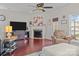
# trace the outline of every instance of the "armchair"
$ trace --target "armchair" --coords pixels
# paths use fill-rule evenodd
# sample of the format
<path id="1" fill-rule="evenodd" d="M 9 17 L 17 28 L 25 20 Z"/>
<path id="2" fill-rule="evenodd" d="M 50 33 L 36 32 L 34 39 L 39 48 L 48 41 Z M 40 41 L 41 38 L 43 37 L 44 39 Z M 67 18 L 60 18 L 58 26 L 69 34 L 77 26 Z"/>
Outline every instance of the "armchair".
<path id="1" fill-rule="evenodd" d="M 70 41 L 71 40 L 76 38 L 73 36 L 69 36 L 65 35 L 64 31 L 60 30 L 55 30 L 54 34 L 53 34 L 52 38 L 55 44 L 56 43 L 69 43 Z"/>

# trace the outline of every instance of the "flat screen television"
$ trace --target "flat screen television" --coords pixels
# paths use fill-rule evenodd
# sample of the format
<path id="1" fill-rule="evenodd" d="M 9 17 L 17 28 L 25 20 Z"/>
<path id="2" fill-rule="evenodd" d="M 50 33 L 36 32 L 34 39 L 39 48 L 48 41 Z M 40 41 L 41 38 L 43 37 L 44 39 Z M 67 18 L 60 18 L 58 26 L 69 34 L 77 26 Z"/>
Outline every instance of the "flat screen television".
<path id="1" fill-rule="evenodd" d="M 11 27 L 12 25 L 13 30 L 26 30 L 27 26 L 26 22 L 17 22 L 11 21 L 10 24 Z"/>

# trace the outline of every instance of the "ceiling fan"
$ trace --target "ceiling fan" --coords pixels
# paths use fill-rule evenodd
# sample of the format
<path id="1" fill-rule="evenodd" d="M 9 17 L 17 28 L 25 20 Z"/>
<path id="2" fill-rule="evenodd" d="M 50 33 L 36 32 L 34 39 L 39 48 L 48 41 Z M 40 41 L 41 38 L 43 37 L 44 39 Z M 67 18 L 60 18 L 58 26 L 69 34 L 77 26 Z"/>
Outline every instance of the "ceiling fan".
<path id="1" fill-rule="evenodd" d="M 34 10 L 39 10 L 43 12 L 45 12 L 45 9 L 50 9 L 54 7 L 50 6 L 45 6 L 44 3 L 39 3 L 37 4 L 36 5 L 36 9 Z"/>

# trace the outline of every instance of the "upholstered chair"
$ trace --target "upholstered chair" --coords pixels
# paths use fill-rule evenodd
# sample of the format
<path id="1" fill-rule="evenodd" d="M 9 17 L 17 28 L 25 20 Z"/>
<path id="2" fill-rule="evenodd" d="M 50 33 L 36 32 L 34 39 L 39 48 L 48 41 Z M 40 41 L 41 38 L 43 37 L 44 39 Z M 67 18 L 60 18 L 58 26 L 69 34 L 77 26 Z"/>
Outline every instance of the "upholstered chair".
<path id="1" fill-rule="evenodd" d="M 54 34 L 53 34 L 52 38 L 55 44 L 56 43 L 69 43 L 70 41 L 71 40 L 75 38 L 73 36 L 69 36 L 65 35 L 64 31 L 62 30 L 55 30 Z"/>

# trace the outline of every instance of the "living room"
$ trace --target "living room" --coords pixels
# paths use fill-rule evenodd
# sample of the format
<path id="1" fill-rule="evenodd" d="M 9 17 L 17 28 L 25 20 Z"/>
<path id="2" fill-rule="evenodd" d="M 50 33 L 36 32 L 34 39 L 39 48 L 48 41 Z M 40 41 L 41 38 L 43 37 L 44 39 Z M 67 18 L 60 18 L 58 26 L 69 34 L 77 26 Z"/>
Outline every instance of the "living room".
<path id="1" fill-rule="evenodd" d="M 76 29 L 75 21 L 72 19 L 77 19 L 77 23 L 78 21 L 79 4 L 75 3 L 74 4 L 72 3 L 3 3 L 1 4 L 0 5 L 0 33 L 1 46 L 1 56 L 7 55 L 14 56 L 22 56 L 33 55 L 37 55 L 39 56 L 43 54 L 41 52 L 44 47 L 48 47 L 53 45 L 65 43 L 70 43 L 70 40 L 74 39 L 76 43 L 76 44 L 73 43 L 75 46 L 78 42 L 78 40 L 75 40 L 79 37 L 77 34 L 76 36 L 76 31 L 78 35 L 79 34 L 78 31 L 74 30 Z M 15 43 L 15 45 L 13 45 L 13 47 L 9 48 L 11 47 L 9 47 L 5 49 L 5 51 L 3 51 L 4 49 L 4 44 L 7 47 L 7 44 L 6 44 L 2 43 L 5 41 L 14 42 L 13 44 Z M 64 36 L 62 35 L 66 36 L 64 41 L 58 40 L 59 41 L 53 40 L 56 38 L 52 37 L 56 35 L 58 35 Z M 15 37 L 8 37 L 13 34 L 11 33 L 15 34 L 13 36 Z M 71 26 L 71 21 L 73 25 L 74 23 L 74 27 L 72 26 Z M 10 48 L 10 50 L 8 51 L 7 52 L 6 49 L 9 49 Z M 8 42 L 8 46 L 9 45 L 12 46 L 12 45 L 10 45 Z M 13 51 L 12 48 L 15 49 Z M 73 31 L 72 28 L 70 27 L 73 27 Z M 64 34 L 62 33 L 63 31 L 64 33 Z M 57 33 L 58 30 L 58 34 Z M 56 55 L 58 55 L 57 53 Z M 68 55 L 67 53 L 66 55 Z"/>

